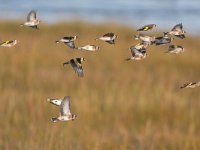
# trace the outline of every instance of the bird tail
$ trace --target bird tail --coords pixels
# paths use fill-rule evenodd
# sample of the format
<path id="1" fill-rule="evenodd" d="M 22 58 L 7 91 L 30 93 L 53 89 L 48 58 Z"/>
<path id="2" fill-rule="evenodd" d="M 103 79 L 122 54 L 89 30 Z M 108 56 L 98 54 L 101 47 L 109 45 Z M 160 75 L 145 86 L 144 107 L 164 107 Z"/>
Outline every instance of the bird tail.
<path id="1" fill-rule="evenodd" d="M 50 121 L 55 122 L 60 121 L 55 117 L 54 117 L 50 119 L 52 120 Z"/>
<path id="2" fill-rule="evenodd" d="M 56 41 L 54 42 L 56 43 L 60 43 L 60 41 L 58 40 Z"/>

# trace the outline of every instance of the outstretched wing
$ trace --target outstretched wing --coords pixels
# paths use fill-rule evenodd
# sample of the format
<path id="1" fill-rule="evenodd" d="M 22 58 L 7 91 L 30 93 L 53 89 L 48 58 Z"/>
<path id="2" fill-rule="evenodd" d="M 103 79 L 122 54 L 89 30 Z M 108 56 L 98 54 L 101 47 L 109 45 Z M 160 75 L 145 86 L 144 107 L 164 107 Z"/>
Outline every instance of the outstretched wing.
<path id="1" fill-rule="evenodd" d="M 34 10 L 30 11 L 27 17 L 27 21 L 32 21 L 36 19 L 36 12 L 37 11 Z"/>
<path id="2" fill-rule="evenodd" d="M 175 25 L 172 29 L 172 31 L 181 31 L 183 27 L 182 24 L 182 23 Z"/>
<path id="3" fill-rule="evenodd" d="M 83 77 L 84 73 L 83 75 L 83 71 L 81 61 L 80 62 L 78 58 L 76 59 L 72 59 L 70 62 L 71 65 L 75 72 L 78 76 L 79 77 Z"/>
<path id="4" fill-rule="evenodd" d="M 104 37 L 113 37 L 114 35 L 114 33 L 107 33 L 102 36 Z"/>
<path id="5" fill-rule="evenodd" d="M 75 45 L 73 41 L 69 42 L 65 42 L 66 45 L 70 48 L 74 49 L 75 47 Z"/>
<path id="6" fill-rule="evenodd" d="M 69 114 L 71 114 L 70 109 L 70 97 L 69 96 L 65 96 L 62 101 L 60 107 L 60 112 L 61 116 L 71 115 Z"/>

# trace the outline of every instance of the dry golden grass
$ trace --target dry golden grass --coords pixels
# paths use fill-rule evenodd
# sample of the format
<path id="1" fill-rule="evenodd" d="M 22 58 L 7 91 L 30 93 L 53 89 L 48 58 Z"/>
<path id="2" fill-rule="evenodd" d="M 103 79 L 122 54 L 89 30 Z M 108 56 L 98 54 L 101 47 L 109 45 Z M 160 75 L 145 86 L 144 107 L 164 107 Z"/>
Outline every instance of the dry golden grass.
<path id="1" fill-rule="evenodd" d="M 178 55 L 172 55 L 164 53 L 168 46 L 163 46 L 159 47 L 151 46 L 148 51 L 148 58 L 142 61 L 131 61 L 127 62 L 123 60 L 130 56 L 129 47 L 137 42 L 131 38 L 136 33 L 134 30 L 126 28 L 113 24 L 103 25 L 87 24 L 80 22 L 51 25 L 41 25 L 38 31 L 27 28 L 20 28 L 17 23 L 6 22 L 0 24 L 0 41 L 7 40 L 17 39 L 21 42 L 13 48 L 0 48 L 0 93 L 1 97 L 0 114 L 0 150 L 84 150 L 111 150 L 115 149 L 120 150 L 128 149 L 133 150 L 200 150 L 200 121 L 199 117 L 200 111 L 200 95 L 199 88 L 193 89 L 186 89 L 180 90 L 179 88 L 184 82 L 196 81 L 200 80 L 199 38 L 195 39 L 190 36 L 183 40 L 176 39 L 174 43 L 183 45 L 186 49 L 185 53 Z M 58 115 L 58 108 L 47 103 L 46 98 L 61 98 L 67 95 L 71 95 L 71 111 L 79 116 L 74 122 L 67 122 L 51 123 L 50 118 Z M 61 44 L 55 44 L 55 40 L 66 35 L 78 35 L 77 45 L 94 44 L 98 45 L 102 48 L 97 52 L 74 51 Z M 85 78 L 78 78 L 70 66 L 63 68 L 62 63 L 71 58 L 84 56 L 86 60 L 83 64 Z M 110 45 L 101 41 L 94 41 L 95 38 L 105 33 L 111 31 L 116 33 L 120 36 L 115 45 Z"/>

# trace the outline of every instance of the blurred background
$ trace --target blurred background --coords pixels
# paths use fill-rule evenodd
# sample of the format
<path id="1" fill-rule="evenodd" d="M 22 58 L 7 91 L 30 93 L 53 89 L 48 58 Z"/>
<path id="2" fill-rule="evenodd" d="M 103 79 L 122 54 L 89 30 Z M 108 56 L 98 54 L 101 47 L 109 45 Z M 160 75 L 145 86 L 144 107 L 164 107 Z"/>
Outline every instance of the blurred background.
<path id="1" fill-rule="evenodd" d="M 49 0 L 0 0 L 0 42 L 17 39 L 19 43 L 11 48 L 0 48 L 0 150 L 130 150 L 200 150 L 200 95 L 199 88 L 180 90 L 180 86 L 186 83 L 200 80 L 200 51 L 199 32 L 200 0 L 141 0 L 111 0 L 107 1 L 95 0 L 85 0 L 73 1 L 61 0 L 57 1 Z M 185 52 L 178 55 L 165 53 L 169 46 L 149 46 L 147 50 L 147 58 L 141 61 L 123 61 L 131 55 L 129 48 L 139 42 L 133 39 L 133 35 L 137 34 L 136 29 L 146 24 L 153 23 L 159 25 L 155 29 L 143 33 L 152 36 L 162 36 L 164 31 L 168 31 L 175 25 L 182 22 L 186 34 L 186 39 L 176 38 L 171 44 L 180 45 L 185 48 Z M 52 123 L 49 118 L 59 116 L 57 107 L 48 103 L 46 98 L 62 98 L 66 95 L 71 96 L 71 112 L 79 116 L 76 120 L 69 122 Z M 70 49 L 63 44 L 55 44 L 56 40 L 68 35 L 78 35 L 75 45 L 80 46 L 88 44 L 100 45 L 100 50 L 95 52 L 79 51 Z M 70 66 L 64 68 L 62 64 L 68 60 L 77 57 L 85 57 L 86 61 L 83 61 L 84 77 L 79 79 Z M 38 30 L 18 26 L 26 20 L 27 13 L 33 9 L 38 11 L 38 19 L 42 20 Z M 102 41 L 97 41 L 93 39 L 109 32 L 113 32 L 119 35 L 115 45 L 111 45 Z"/>

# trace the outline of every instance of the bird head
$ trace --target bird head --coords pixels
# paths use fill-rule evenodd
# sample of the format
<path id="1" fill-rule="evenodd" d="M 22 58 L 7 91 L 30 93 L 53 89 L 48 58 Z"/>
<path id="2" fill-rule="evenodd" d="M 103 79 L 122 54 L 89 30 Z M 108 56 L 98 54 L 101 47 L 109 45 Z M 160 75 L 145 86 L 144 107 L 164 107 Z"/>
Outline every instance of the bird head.
<path id="1" fill-rule="evenodd" d="M 81 57 L 81 61 L 85 61 L 85 58 Z"/>

